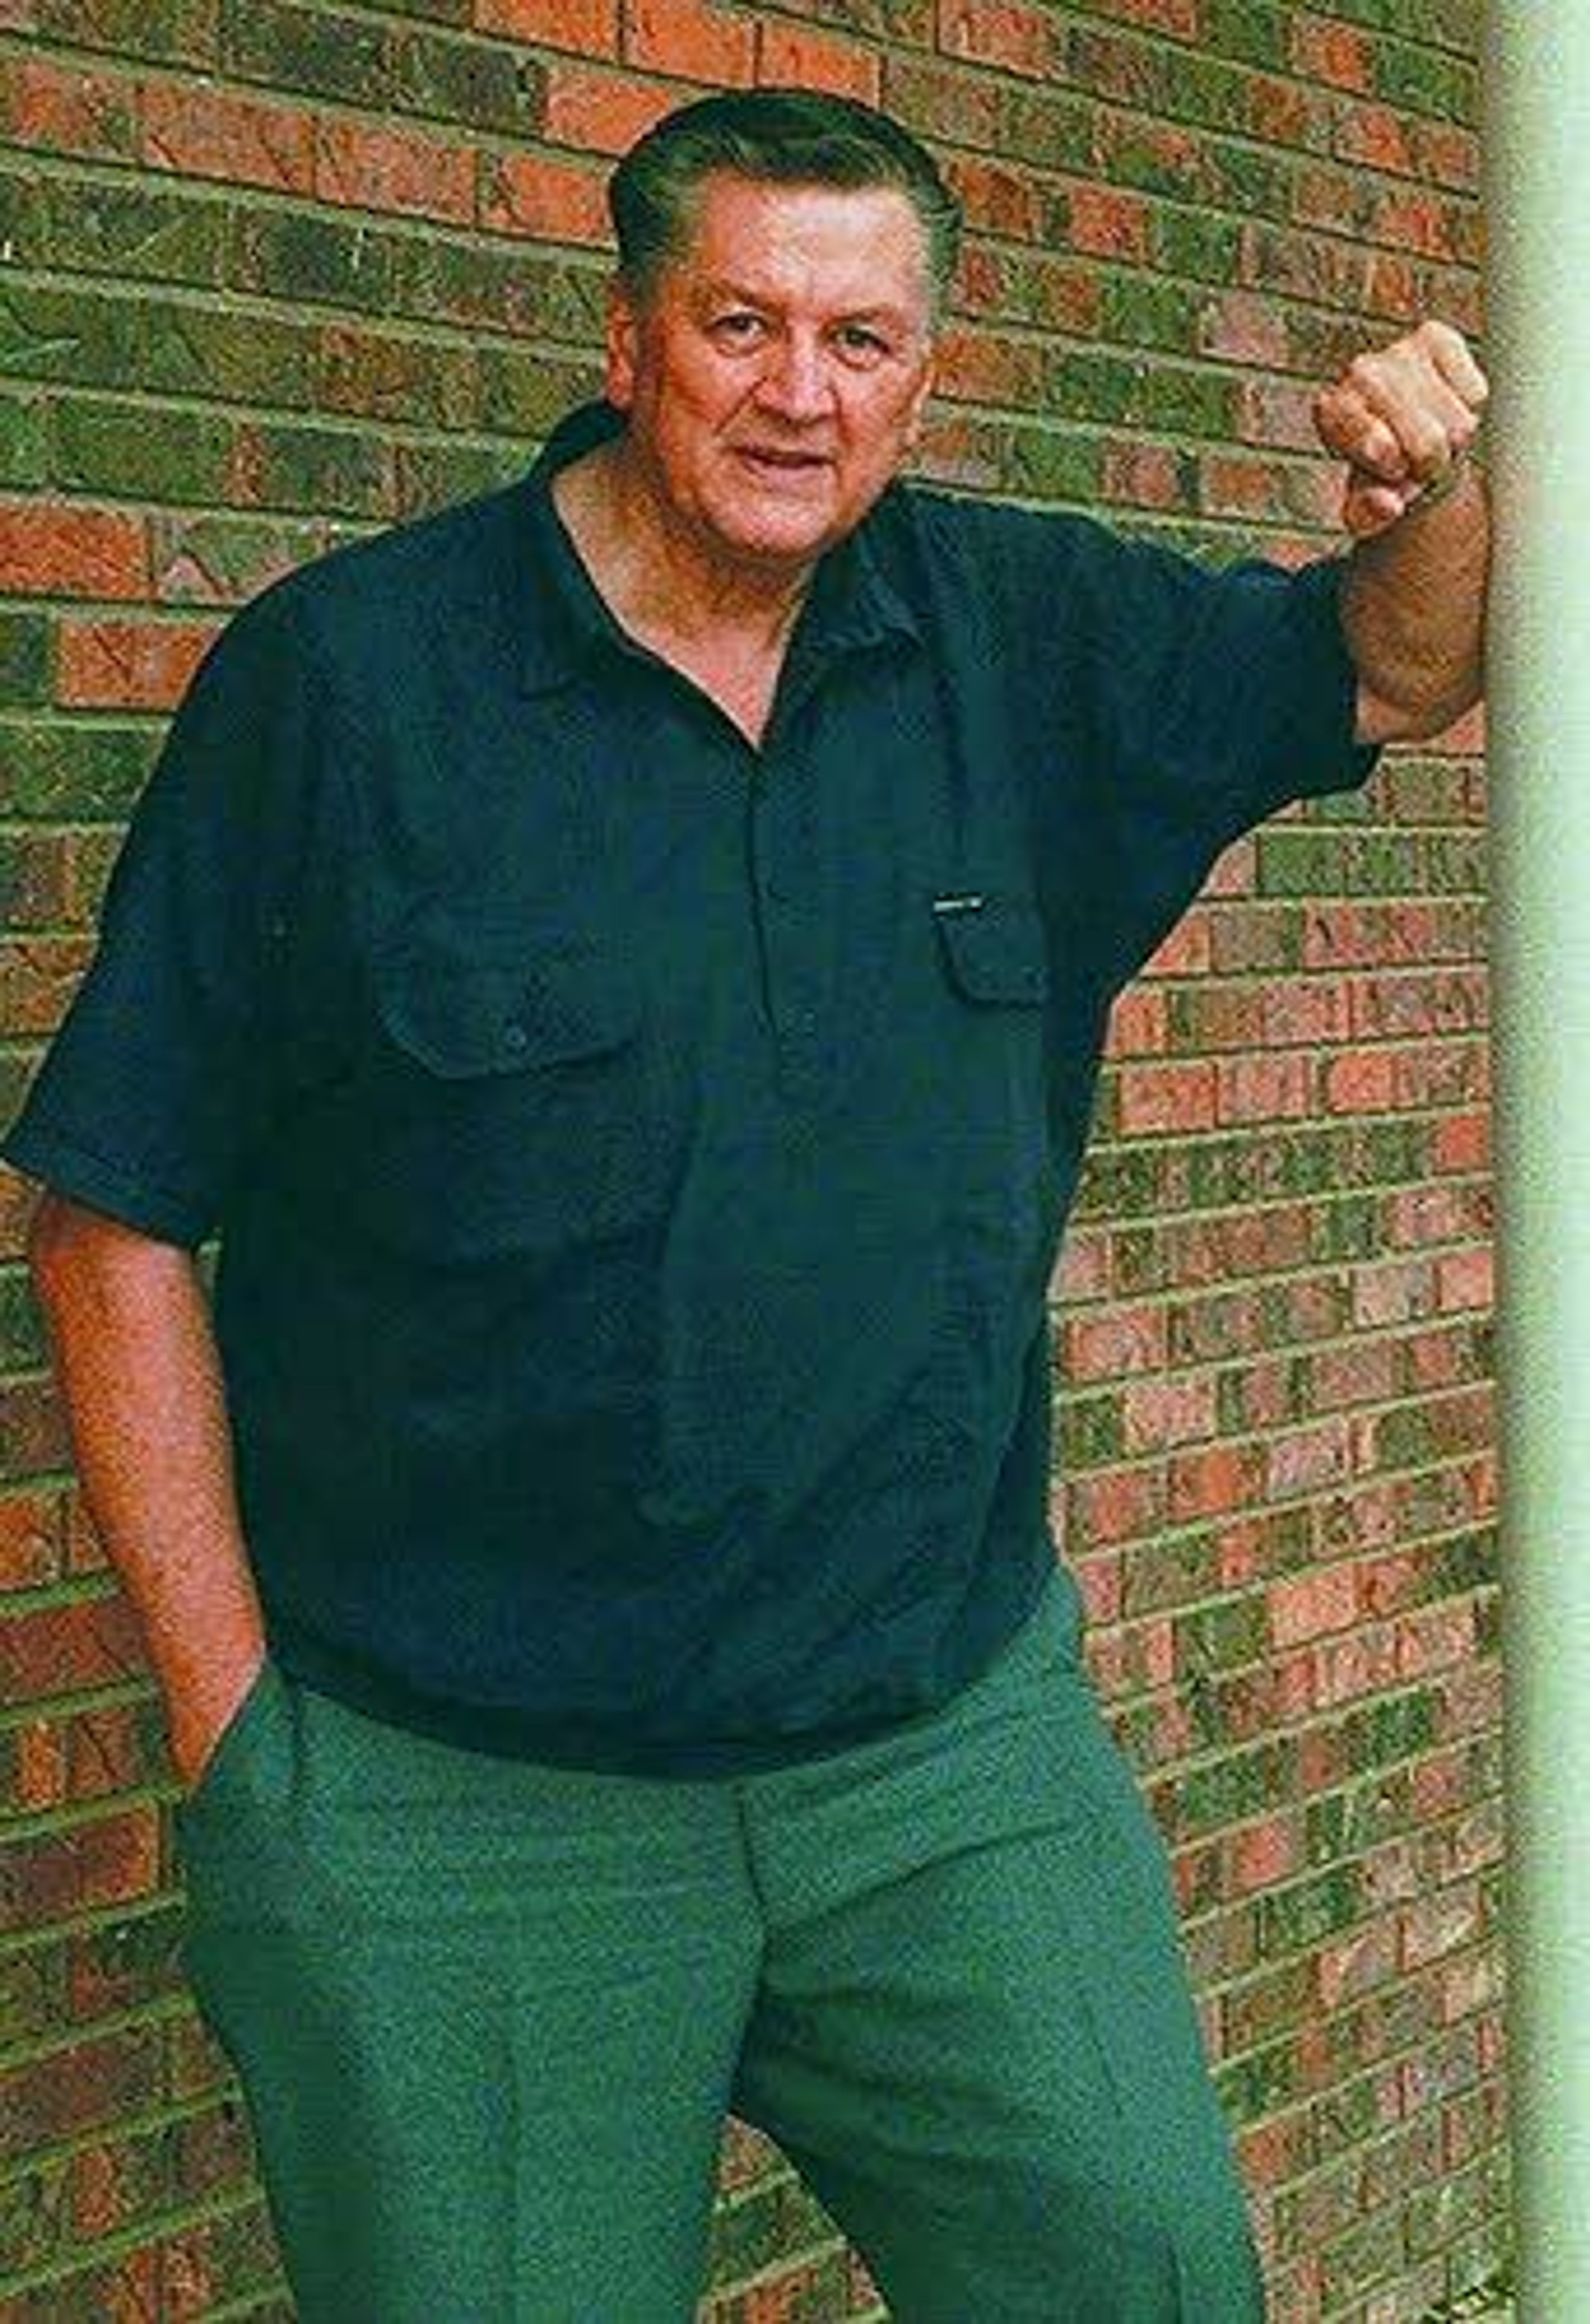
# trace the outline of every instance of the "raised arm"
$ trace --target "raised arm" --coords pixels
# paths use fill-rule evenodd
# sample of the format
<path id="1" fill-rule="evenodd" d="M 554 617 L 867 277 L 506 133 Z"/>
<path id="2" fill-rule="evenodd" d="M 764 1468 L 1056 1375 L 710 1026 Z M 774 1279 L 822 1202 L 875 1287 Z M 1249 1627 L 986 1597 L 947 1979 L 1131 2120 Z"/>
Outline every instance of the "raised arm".
<path id="1" fill-rule="evenodd" d="M 1347 463 L 1342 513 L 1354 540 L 1343 600 L 1343 626 L 1359 676 L 1358 728 L 1363 742 L 1414 739 L 1440 732 L 1475 703 L 1483 692 L 1483 645 L 1490 530 L 1485 485 L 1466 457 L 1487 396 L 1487 383 L 1460 332 L 1431 320 L 1384 348 L 1357 356 L 1341 379 L 1315 399 L 1315 421 L 1323 444 Z"/>
<path id="2" fill-rule="evenodd" d="M 264 1658 L 263 1628 L 235 1498 L 231 1441 L 208 1302 L 193 1259 L 186 1250 L 143 1235 L 101 1214 L 46 1193 L 35 1216 L 30 1252 L 35 1285 L 51 1330 L 84 1490 L 102 1541 L 140 1618 L 164 1694 L 174 1763 L 183 1782 L 191 1787 Z"/>

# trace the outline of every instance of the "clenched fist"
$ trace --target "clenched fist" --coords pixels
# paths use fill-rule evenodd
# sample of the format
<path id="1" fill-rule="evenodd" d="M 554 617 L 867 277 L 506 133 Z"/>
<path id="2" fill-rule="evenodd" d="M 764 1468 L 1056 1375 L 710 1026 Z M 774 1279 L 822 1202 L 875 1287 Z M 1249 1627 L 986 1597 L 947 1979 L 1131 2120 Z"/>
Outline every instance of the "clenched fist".
<path id="1" fill-rule="evenodd" d="M 1357 355 L 1338 382 L 1320 392 L 1313 402 L 1316 429 L 1326 448 L 1348 463 L 1342 512 L 1346 528 L 1361 540 L 1383 531 L 1443 476 L 1475 438 L 1489 387 L 1461 332 L 1433 319 L 1381 349 Z"/>

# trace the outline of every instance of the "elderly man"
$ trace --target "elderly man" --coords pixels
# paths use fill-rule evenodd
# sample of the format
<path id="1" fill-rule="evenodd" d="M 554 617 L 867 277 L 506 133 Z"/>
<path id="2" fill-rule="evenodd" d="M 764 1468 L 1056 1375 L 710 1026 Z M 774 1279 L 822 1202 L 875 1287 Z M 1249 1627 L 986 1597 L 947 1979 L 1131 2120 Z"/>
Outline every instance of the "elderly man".
<path id="1" fill-rule="evenodd" d="M 1463 459 L 1485 389 L 1461 337 L 1435 324 L 1360 362 L 1318 403 L 1322 438 L 1345 461 L 1350 557 L 1216 574 L 1086 523 L 901 485 L 928 394 L 958 220 L 929 158 L 890 120 L 841 99 L 770 90 L 686 107 L 620 165 L 605 402 L 571 416 L 523 483 L 300 570 L 235 619 L 185 701 L 116 874 L 97 958 L 6 1151 L 47 1185 L 34 1248 L 89 1501 L 146 1627 L 171 1714 L 197 1993 L 245 2080 L 285 2264 L 310 2324 L 674 2324 L 698 2301 L 725 2111 L 766 2127 L 850 2235 L 909 2324 L 1235 2324 L 1262 2312 L 1257 2266 L 1180 1960 L 1162 1849 L 1086 1684 L 1074 1591 L 1045 1528 L 1050 1376 L 1045 1303 L 1111 1000 L 1188 903 L 1222 846 L 1285 800 L 1363 780 L 1382 739 L 1433 733 L 1474 699 L 1485 534 L 1483 493 Z M 191 1254 L 220 1229 L 215 1325 Z"/>

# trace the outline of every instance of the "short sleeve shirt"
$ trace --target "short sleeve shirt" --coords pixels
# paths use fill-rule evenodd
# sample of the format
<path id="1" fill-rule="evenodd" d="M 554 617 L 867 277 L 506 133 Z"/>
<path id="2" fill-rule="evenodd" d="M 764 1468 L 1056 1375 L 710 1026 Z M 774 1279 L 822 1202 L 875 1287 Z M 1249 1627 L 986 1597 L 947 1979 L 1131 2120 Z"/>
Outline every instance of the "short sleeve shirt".
<path id="1" fill-rule="evenodd" d="M 1031 1610 L 1052 1568 L 1048 1289 L 1085 1142 L 1110 1002 L 1187 908 L 1225 844 L 1287 801 L 1364 780 L 1335 563 L 1209 568 L 1086 521 L 896 484 L 816 571 L 761 747 L 613 619 L 563 531 L 550 491 L 555 469 L 623 424 L 601 405 L 573 414 L 523 482 L 302 567 L 232 620 L 182 704 L 111 881 L 97 957 L 3 1151 L 25 1172 L 152 1236 L 190 1247 L 219 1231 L 216 1313 L 246 1536 L 274 1652 L 290 1673 L 374 1715 L 472 1747 L 569 1765 L 680 1776 L 754 1769 L 844 1747 L 935 1710 L 983 1670 Z"/>

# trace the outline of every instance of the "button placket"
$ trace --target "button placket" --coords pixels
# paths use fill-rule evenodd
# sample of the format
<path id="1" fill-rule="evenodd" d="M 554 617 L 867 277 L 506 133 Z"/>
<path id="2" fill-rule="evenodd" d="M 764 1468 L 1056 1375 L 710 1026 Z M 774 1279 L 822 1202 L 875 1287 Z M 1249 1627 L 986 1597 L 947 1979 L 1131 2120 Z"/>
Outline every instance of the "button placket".
<path id="1" fill-rule="evenodd" d="M 824 980 L 829 968 L 820 951 L 824 934 L 810 903 L 814 877 L 809 860 L 809 815 L 788 777 L 765 761 L 762 778 L 750 797 L 751 852 L 764 988 L 777 1052 L 780 1081 L 790 1096 L 809 1102 L 820 1092 L 827 1064 L 824 1030 Z"/>

